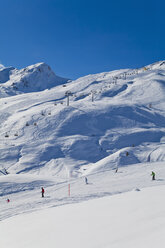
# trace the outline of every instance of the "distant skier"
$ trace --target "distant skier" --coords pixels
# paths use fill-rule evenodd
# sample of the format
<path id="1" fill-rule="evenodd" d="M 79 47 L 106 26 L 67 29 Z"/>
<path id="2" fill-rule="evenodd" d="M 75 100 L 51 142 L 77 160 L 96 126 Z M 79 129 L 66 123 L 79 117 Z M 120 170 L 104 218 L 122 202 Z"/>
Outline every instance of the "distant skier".
<path id="1" fill-rule="evenodd" d="M 88 180 L 86 176 L 85 179 L 85 183 L 88 184 Z"/>
<path id="2" fill-rule="evenodd" d="M 151 177 L 152 175 L 152 180 L 155 180 L 155 174 L 152 170 Z"/>
<path id="3" fill-rule="evenodd" d="M 116 174 L 118 171 L 118 166 L 115 171 Z"/>
<path id="4" fill-rule="evenodd" d="M 10 199 L 5 200 L 7 201 L 8 204 L 10 201 Z"/>
<path id="5" fill-rule="evenodd" d="M 42 197 L 44 197 L 44 195 L 45 191 L 43 187 L 42 186 L 41 191 Z"/>

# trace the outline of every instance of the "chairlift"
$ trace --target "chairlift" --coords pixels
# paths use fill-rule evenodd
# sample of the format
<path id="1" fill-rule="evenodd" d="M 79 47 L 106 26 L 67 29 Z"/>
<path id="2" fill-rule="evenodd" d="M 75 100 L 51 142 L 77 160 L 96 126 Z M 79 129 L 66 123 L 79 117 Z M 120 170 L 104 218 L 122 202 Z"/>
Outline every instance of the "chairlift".
<path id="1" fill-rule="evenodd" d="M 5 137 L 6 138 L 10 137 L 9 136 L 6 132 Z"/>

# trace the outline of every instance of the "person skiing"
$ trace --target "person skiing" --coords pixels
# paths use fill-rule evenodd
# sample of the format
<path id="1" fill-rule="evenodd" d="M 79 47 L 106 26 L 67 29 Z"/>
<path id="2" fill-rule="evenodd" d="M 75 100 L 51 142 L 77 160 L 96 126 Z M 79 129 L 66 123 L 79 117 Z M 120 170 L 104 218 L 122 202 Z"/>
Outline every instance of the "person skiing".
<path id="1" fill-rule="evenodd" d="M 86 176 L 85 179 L 85 183 L 88 184 L 88 180 Z"/>
<path id="2" fill-rule="evenodd" d="M 152 180 L 155 180 L 155 174 L 152 170 L 151 177 L 152 175 Z"/>
<path id="3" fill-rule="evenodd" d="M 41 191 L 42 197 L 44 197 L 44 195 L 45 191 L 43 187 L 42 186 Z"/>

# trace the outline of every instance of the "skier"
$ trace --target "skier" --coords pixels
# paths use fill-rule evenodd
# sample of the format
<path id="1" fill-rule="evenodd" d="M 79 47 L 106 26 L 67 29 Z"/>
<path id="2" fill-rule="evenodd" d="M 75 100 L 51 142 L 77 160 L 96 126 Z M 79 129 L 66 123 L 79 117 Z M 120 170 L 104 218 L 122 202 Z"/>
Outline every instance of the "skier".
<path id="1" fill-rule="evenodd" d="M 85 183 L 88 184 L 88 180 L 86 176 L 85 179 Z"/>
<path id="2" fill-rule="evenodd" d="M 5 200 L 7 201 L 8 204 L 10 201 L 10 199 Z"/>
<path id="3" fill-rule="evenodd" d="M 152 175 L 152 180 L 155 180 L 155 174 L 152 170 L 151 177 Z"/>
<path id="4" fill-rule="evenodd" d="M 44 195 L 45 191 L 43 187 L 42 186 L 41 191 L 42 197 L 44 197 Z"/>

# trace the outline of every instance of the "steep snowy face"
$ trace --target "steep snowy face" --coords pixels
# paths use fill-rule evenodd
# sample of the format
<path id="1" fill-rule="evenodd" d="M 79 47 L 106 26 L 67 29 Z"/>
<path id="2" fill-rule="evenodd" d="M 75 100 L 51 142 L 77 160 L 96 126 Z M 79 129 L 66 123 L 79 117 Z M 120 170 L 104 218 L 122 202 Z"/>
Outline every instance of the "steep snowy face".
<path id="1" fill-rule="evenodd" d="M 1 69 L 0 74 L 0 83 L 2 83 L 0 91 L 1 97 L 11 95 L 15 95 L 20 93 L 24 93 L 40 91 L 47 89 L 49 89 L 60 84 L 66 83 L 67 79 L 62 78 L 55 75 L 55 74 L 47 64 L 43 63 L 40 63 L 27 67 L 20 70 L 12 68 L 7 68 Z"/>
<path id="2" fill-rule="evenodd" d="M 10 76 L 12 72 L 15 68 L 13 67 L 6 68 L 0 65 L 0 84 L 7 82 L 10 78 Z"/>

